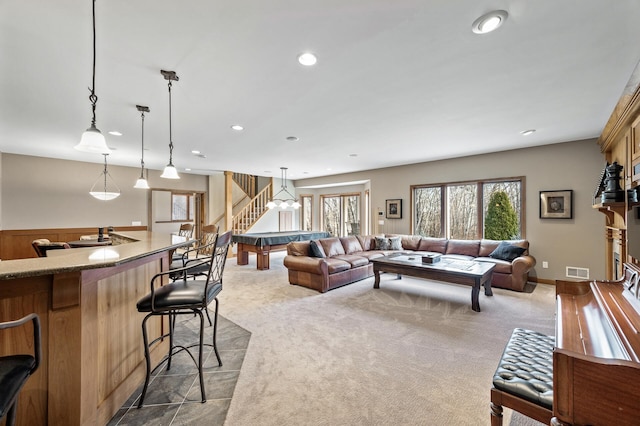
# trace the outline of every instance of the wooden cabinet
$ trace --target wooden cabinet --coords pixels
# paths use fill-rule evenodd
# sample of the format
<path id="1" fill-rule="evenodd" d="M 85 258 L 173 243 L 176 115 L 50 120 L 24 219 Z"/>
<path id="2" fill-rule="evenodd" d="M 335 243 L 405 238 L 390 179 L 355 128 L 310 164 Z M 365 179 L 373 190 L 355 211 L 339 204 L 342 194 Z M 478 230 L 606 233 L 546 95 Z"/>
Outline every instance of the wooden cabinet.
<path id="1" fill-rule="evenodd" d="M 614 109 L 598 141 L 607 163 L 616 162 L 623 166 L 623 170 L 620 185 L 625 191 L 638 187 L 640 182 L 640 63 L 634 71 L 618 103 Z M 607 279 L 614 279 L 622 275 L 622 266 L 624 262 L 637 264 L 639 260 L 632 257 L 628 249 L 628 236 L 633 233 L 628 228 L 630 221 L 630 214 L 634 214 L 637 209 L 626 200 L 624 202 L 593 206 L 606 215 L 604 228 L 605 242 L 605 259 Z M 599 199 L 593 202 L 598 203 Z"/>

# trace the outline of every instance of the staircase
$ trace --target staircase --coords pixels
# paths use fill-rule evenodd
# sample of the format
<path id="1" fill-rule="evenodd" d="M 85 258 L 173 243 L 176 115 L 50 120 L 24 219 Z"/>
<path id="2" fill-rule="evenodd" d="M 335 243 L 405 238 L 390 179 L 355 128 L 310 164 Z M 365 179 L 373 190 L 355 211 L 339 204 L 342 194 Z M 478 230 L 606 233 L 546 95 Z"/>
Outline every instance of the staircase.
<path id="1" fill-rule="evenodd" d="M 234 172 L 232 176 L 233 180 L 243 191 L 247 196 L 253 199 L 256 195 L 256 177 L 252 175 L 237 173 Z"/>
<path id="2" fill-rule="evenodd" d="M 232 228 L 233 234 L 240 234 L 244 233 L 259 219 L 265 214 L 268 209 L 266 205 L 272 196 L 272 182 L 257 194 L 255 194 L 256 190 L 256 184 L 254 176 L 237 173 L 233 173 L 233 179 L 251 200 L 232 217 Z"/>

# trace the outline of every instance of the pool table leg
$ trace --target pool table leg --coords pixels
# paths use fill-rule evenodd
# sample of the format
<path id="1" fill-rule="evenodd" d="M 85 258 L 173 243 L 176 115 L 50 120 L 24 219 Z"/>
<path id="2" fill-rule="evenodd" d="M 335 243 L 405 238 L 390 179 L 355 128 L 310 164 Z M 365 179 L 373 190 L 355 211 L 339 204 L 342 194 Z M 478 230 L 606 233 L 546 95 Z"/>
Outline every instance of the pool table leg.
<path id="1" fill-rule="evenodd" d="M 265 247 L 261 248 L 256 251 L 257 261 L 257 269 L 260 270 L 266 270 L 270 268 L 270 251 L 269 247 Z"/>
<path id="2" fill-rule="evenodd" d="M 248 252 L 245 248 L 243 243 L 238 243 L 237 250 L 237 264 L 240 265 L 247 265 L 248 263 Z"/>

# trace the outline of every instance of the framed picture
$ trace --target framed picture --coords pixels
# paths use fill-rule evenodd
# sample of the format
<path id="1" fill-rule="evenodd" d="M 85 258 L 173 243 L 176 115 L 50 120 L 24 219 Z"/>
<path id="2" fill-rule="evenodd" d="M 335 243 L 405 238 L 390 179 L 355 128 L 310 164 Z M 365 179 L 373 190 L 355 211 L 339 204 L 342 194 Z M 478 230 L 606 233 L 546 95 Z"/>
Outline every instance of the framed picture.
<path id="1" fill-rule="evenodd" d="M 572 200 L 572 190 L 562 190 L 558 191 L 540 191 L 540 218 L 561 219 L 572 219 L 573 215 Z"/>
<path id="2" fill-rule="evenodd" d="M 389 219 L 402 219 L 402 199 L 387 199 L 386 202 L 386 217 Z"/>

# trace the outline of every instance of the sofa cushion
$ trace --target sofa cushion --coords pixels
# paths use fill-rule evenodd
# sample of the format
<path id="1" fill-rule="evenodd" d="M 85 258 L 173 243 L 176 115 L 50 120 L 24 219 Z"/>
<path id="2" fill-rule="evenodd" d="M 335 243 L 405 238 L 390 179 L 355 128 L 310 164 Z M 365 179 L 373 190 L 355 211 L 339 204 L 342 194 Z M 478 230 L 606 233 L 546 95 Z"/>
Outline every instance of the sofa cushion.
<path id="1" fill-rule="evenodd" d="M 347 237 L 341 237 L 340 240 L 344 248 L 345 254 L 350 254 L 363 251 L 362 245 L 356 236 L 349 236 Z"/>
<path id="2" fill-rule="evenodd" d="M 448 245 L 448 240 L 444 238 L 422 237 L 417 250 L 420 251 L 432 252 L 445 253 Z"/>
<path id="3" fill-rule="evenodd" d="M 509 243 L 503 240 L 493 252 L 489 254 L 489 257 L 507 261 L 512 261 L 521 255 L 527 250 L 523 248 Z"/>
<path id="4" fill-rule="evenodd" d="M 414 251 L 418 250 L 419 245 L 422 238 L 421 236 L 417 235 L 392 234 L 391 234 L 385 234 L 387 238 L 397 237 L 401 237 L 401 243 L 402 249 L 407 250 L 414 250 Z"/>
<path id="5" fill-rule="evenodd" d="M 389 250 L 390 248 L 390 242 L 388 238 L 384 237 L 375 237 L 375 243 L 376 241 L 375 248 L 377 250 Z"/>
<path id="6" fill-rule="evenodd" d="M 323 248 L 324 252 L 327 257 L 332 257 L 338 255 L 345 254 L 345 252 L 341 242 L 339 238 L 335 237 L 325 238 L 319 240 Z"/>
<path id="7" fill-rule="evenodd" d="M 508 274 L 512 274 L 512 262 L 497 259 L 488 257 L 478 257 L 473 260 L 483 262 L 490 262 L 495 264 L 495 267 L 493 271 L 495 273 Z"/>
<path id="8" fill-rule="evenodd" d="M 287 246 L 287 254 L 297 256 L 311 256 L 310 247 L 310 241 L 296 241 L 290 242 Z"/>
<path id="9" fill-rule="evenodd" d="M 450 239 L 447 246 L 446 254 L 453 254 L 464 255 L 468 256 L 477 257 L 479 253 L 480 241 L 478 240 L 464 240 Z"/>
<path id="10" fill-rule="evenodd" d="M 362 247 L 362 250 L 365 251 L 374 250 L 375 248 L 375 236 L 371 235 L 361 236 L 359 235 L 355 237 L 359 240 L 359 241 Z"/>
<path id="11" fill-rule="evenodd" d="M 369 251 L 365 251 L 357 253 L 353 253 L 359 256 L 364 257 L 370 260 L 373 259 L 385 256 L 387 254 L 384 252 L 375 250 L 371 250 Z"/>
<path id="12" fill-rule="evenodd" d="M 354 268 L 365 266 L 369 264 L 369 260 L 367 257 L 351 254 L 347 254 L 343 255 L 338 255 L 333 258 L 343 260 L 347 262 Z"/>
<path id="13" fill-rule="evenodd" d="M 482 239 L 478 256 L 481 257 L 488 257 L 498 246 L 503 240 L 498 240 Z M 506 242 L 523 248 L 528 251 L 529 246 L 528 240 L 509 240 Z M 523 254 L 528 254 L 526 250 Z"/>
<path id="14" fill-rule="evenodd" d="M 389 249 L 392 250 L 401 250 L 403 249 L 401 237 L 399 236 L 395 236 L 397 237 L 392 237 L 388 238 L 389 242 Z"/>
<path id="15" fill-rule="evenodd" d="M 323 258 L 327 257 L 326 256 L 322 246 L 317 240 L 311 240 L 309 244 L 310 249 L 310 253 L 312 257 Z"/>
<path id="16" fill-rule="evenodd" d="M 325 261 L 327 262 L 329 274 L 345 271 L 351 269 L 351 264 L 347 261 L 335 258 L 326 258 Z"/>

